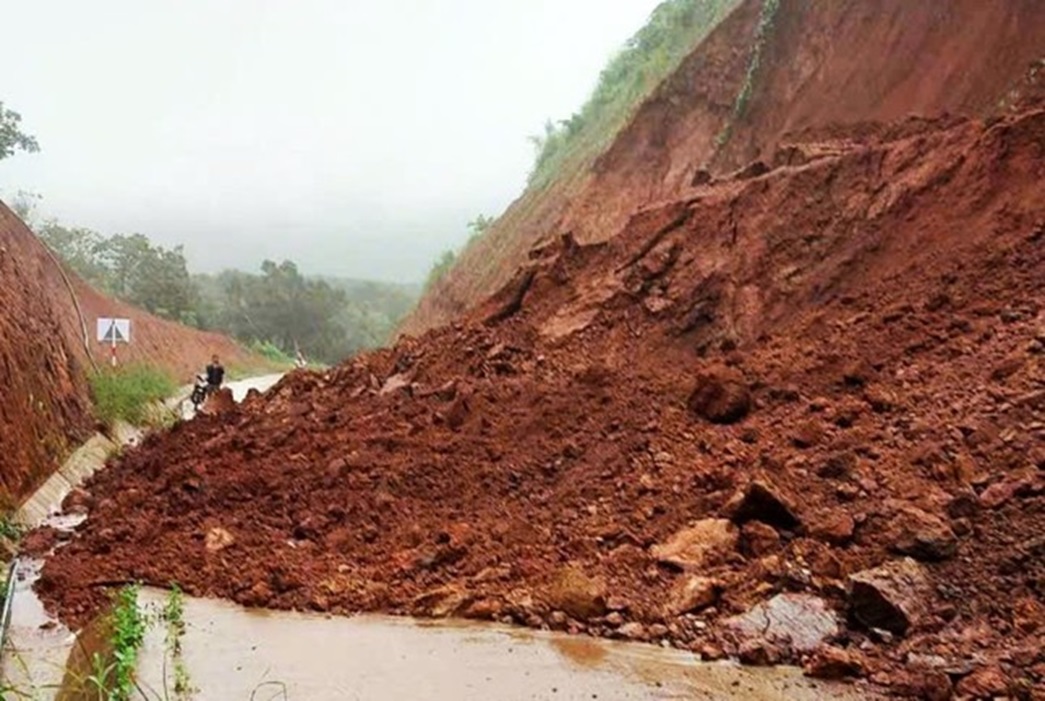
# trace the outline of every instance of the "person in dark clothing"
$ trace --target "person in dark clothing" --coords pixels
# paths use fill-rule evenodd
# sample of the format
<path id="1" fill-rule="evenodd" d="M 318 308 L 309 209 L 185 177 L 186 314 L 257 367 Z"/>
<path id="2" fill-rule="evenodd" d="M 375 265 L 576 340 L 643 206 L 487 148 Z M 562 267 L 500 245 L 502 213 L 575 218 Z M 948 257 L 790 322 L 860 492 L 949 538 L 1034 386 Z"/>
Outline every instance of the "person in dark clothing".
<path id="1" fill-rule="evenodd" d="M 213 355 L 211 364 L 206 367 L 206 376 L 208 387 L 208 393 L 214 393 L 222 386 L 225 371 L 219 360 L 218 355 Z"/>

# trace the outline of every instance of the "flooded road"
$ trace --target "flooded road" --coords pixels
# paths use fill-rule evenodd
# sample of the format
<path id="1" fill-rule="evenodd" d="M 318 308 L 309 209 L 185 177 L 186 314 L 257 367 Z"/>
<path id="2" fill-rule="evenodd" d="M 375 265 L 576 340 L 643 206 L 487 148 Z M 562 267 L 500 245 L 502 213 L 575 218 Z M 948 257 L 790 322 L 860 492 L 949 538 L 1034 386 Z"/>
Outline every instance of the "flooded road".
<path id="1" fill-rule="evenodd" d="M 805 680 L 799 670 L 789 668 L 759 669 L 701 662 L 692 654 L 650 646 L 468 622 L 427 622 L 381 616 L 333 617 L 311 614 L 249 610 L 228 602 L 185 598 L 183 659 L 199 701 L 247 700 L 264 701 L 416 701 L 420 699 L 435 701 L 518 701 L 539 699 L 660 700 L 851 700 L 872 698 L 859 689 Z M 139 661 L 140 678 L 163 699 L 165 670 L 173 668 L 164 643 L 164 630 L 151 631 Z M 167 592 L 143 589 L 140 599 L 154 609 L 162 608 Z"/>

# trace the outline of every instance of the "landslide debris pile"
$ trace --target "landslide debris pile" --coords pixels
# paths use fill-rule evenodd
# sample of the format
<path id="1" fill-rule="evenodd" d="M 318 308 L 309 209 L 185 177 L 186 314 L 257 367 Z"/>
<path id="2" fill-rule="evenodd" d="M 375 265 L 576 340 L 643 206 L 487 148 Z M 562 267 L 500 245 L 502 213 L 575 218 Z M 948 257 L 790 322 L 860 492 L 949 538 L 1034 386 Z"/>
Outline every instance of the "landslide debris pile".
<path id="1" fill-rule="evenodd" d="M 1045 110 L 1029 109 L 989 123 L 957 119 L 872 125 L 822 141 L 787 145 L 788 165 L 752 168 L 690 189 L 681 198 L 639 211 L 609 242 L 582 246 L 568 236 L 535 252 L 511 282 L 466 319 L 318 374 L 297 372 L 229 413 L 183 423 L 122 456 L 68 506 L 89 511 L 88 520 L 45 566 L 38 591 L 64 619 L 80 625 L 99 611 L 113 582 L 179 583 L 189 594 L 225 597 L 247 605 L 345 614 L 362 611 L 488 619 L 675 645 L 713 659 L 734 655 L 749 663 L 804 662 L 819 677 L 859 676 L 906 694 L 930 697 L 1041 694 L 1045 679 L 1045 407 L 1045 188 Z"/>
<path id="2" fill-rule="evenodd" d="M 891 122 L 912 115 L 985 117 L 1042 88 L 1045 28 L 1045 4 L 1036 0 L 993 1 L 975 0 L 826 0 L 743 0 L 635 110 L 633 117 L 596 159 L 576 172 L 565 168 L 553 187 L 531 187 L 507 209 L 486 234 L 464 249 L 450 272 L 428 290 L 405 326 L 413 334 L 458 318 L 503 285 L 537 242 L 571 231 L 581 244 L 602 241 L 617 233 L 637 207 L 654 201 L 675 199 L 709 175 L 723 175 L 758 159 L 770 163 L 791 134 L 863 122 Z"/>

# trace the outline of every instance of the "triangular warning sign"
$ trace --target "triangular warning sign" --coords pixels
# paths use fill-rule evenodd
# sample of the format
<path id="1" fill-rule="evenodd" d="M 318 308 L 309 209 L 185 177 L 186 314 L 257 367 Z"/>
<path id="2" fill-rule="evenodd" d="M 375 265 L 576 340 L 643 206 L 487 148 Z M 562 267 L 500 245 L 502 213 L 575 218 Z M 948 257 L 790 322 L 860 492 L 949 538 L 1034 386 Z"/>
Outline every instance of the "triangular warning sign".
<path id="1" fill-rule="evenodd" d="M 121 332 L 119 326 L 115 320 L 113 320 L 103 336 L 103 342 L 126 342 L 126 339 Z"/>

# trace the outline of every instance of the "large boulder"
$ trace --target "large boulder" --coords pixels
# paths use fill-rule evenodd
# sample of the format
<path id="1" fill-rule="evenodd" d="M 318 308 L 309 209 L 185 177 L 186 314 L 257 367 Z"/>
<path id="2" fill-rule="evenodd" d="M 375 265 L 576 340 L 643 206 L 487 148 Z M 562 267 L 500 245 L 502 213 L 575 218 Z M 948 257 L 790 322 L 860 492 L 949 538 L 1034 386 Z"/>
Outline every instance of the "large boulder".
<path id="1" fill-rule="evenodd" d="M 808 594 L 782 593 L 754 607 L 745 613 L 726 620 L 725 625 L 746 640 L 786 641 L 794 652 L 805 653 L 814 651 L 831 638 L 839 634 L 840 628 L 838 617 L 822 598 Z"/>
<path id="2" fill-rule="evenodd" d="M 745 523 L 749 521 L 758 521 L 785 530 L 796 530 L 800 528 L 801 522 L 795 502 L 779 488 L 766 480 L 755 480 L 742 490 L 737 492 L 724 507 L 725 516 L 738 523 Z"/>
<path id="3" fill-rule="evenodd" d="M 697 415 L 713 423 L 720 424 L 731 424 L 739 421 L 748 415 L 752 404 L 750 390 L 744 377 L 738 370 L 722 366 L 715 366 L 699 373 L 688 402 L 689 409 Z"/>
<path id="4" fill-rule="evenodd" d="M 889 562 L 877 568 L 860 572 L 849 577 L 848 592 L 851 613 L 856 620 L 869 628 L 886 630 L 902 636 L 928 613 L 928 602 L 932 592 L 929 576 L 924 567 L 911 557 Z"/>
<path id="5" fill-rule="evenodd" d="M 690 526 L 676 533 L 665 543 L 654 545 L 651 550 L 651 555 L 660 562 L 672 565 L 686 571 L 699 571 L 720 562 L 726 554 L 735 550 L 739 540 L 739 531 L 732 522 L 722 519 L 706 519 L 694 523 Z"/>
<path id="6" fill-rule="evenodd" d="M 904 507 L 895 516 L 890 529 L 892 540 L 891 549 L 900 554 L 907 555 L 923 561 L 940 561 L 953 557 L 958 549 L 958 538 L 951 528 L 942 518 L 913 507 Z"/>
<path id="7" fill-rule="evenodd" d="M 665 617 L 677 616 L 700 610 L 712 605 L 717 601 L 721 587 L 721 583 L 714 579 L 701 576 L 685 576 L 676 581 L 669 593 L 664 608 Z"/>
<path id="8" fill-rule="evenodd" d="M 581 621 L 602 616 L 606 613 L 606 586 L 604 581 L 589 576 L 577 568 L 571 566 L 563 569 L 558 573 L 547 590 L 547 603 L 553 608 L 563 612 L 572 617 Z"/>

